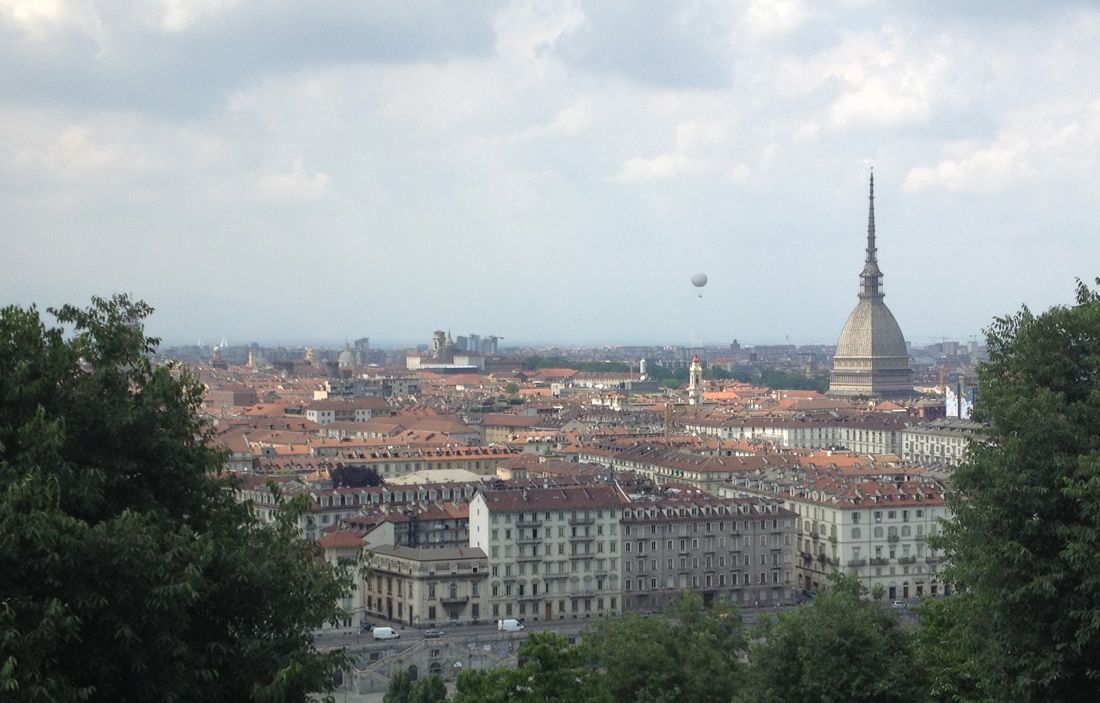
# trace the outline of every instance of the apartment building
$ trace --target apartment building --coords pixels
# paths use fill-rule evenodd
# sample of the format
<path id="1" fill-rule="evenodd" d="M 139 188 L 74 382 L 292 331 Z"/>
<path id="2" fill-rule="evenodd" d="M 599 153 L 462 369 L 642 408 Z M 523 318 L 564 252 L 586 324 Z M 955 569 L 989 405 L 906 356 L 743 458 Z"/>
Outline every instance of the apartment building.
<path id="1" fill-rule="evenodd" d="M 798 514 L 783 507 L 781 499 L 773 498 L 732 499 L 716 497 L 702 492 L 672 488 L 656 496 L 635 498 L 623 511 L 622 531 L 623 587 L 623 610 L 628 611 L 663 610 L 679 592 L 687 590 L 700 593 L 707 604 L 716 598 L 726 598 L 741 606 L 771 605 L 794 601 L 799 593 L 795 565 Z"/>
<path id="2" fill-rule="evenodd" d="M 843 571 L 857 577 L 871 593 L 880 585 L 887 598 L 911 598 L 926 595 L 945 595 L 947 587 L 942 578 L 943 554 L 928 544 L 928 538 L 939 533 L 943 522 L 951 518 L 944 500 L 945 485 L 939 480 L 913 475 L 872 476 L 862 475 L 848 476 L 832 467 L 812 467 L 800 472 L 776 472 L 743 478 L 722 492 L 724 496 L 756 497 L 781 499 L 786 507 L 799 515 L 797 573 L 803 590 L 815 590 L 835 571 Z"/>
<path id="3" fill-rule="evenodd" d="M 376 397 L 363 397 L 349 400 L 334 399 L 314 400 L 305 408 L 305 418 L 320 425 L 324 425 L 335 422 L 365 422 L 376 416 L 391 416 L 392 411 L 388 403 L 384 398 Z"/>
<path id="4" fill-rule="evenodd" d="M 970 441 L 983 441 L 985 434 L 985 428 L 983 424 L 970 420 L 953 418 L 935 420 L 906 428 L 902 434 L 902 457 L 909 461 L 932 467 L 955 467 L 965 460 Z"/>
<path id="5" fill-rule="evenodd" d="M 485 601 L 491 618 L 522 618 L 532 620 L 582 619 L 614 614 L 621 612 L 620 539 L 619 525 L 627 498 L 617 486 L 605 484 L 481 491 L 472 499 L 469 512 L 470 545 L 487 553 L 490 573 Z"/>
<path id="6" fill-rule="evenodd" d="M 518 447 L 449 445 L 432 447 L 421 445 L 379 447 L 372 450 L 341 452 L 332 457 L 333 461 L 348 466 L 374 468 L 383 479 L 400 476 L 417 471 L 445 469 L 463 469 L 479 475 L 494 475 L 499 466 L 521 454 L 522 450 Z"/>
<path id="7" fill-rule="evenodd" d="M 870 413 L 855 415 L 842 415 L 834 413 L 805 414 L 801 413 L 777 413 L 768 415 L 728 418 L 693 418 L 684 422 L 685 430 L 696 434 L 716 436 L 725 439 L 761 439 L 774 442 L 786 448 L 844 448 L 857 453 L 902 455 L 902 434 L 907 416 L 900 413 Z"/>
<path id="8" fill-rule="evenodd" d="M 488 569 L 485 553 L 480 548 L 462 547 L 424 549 L 402 546 L 374 546 L 365 556 L 366 575 L 363 582 L 362 609 L 366 620 L 382 619 L 415 627 L 432 627 L 447 624 L 476 624 L 485 617 L 482 605 Z"/>

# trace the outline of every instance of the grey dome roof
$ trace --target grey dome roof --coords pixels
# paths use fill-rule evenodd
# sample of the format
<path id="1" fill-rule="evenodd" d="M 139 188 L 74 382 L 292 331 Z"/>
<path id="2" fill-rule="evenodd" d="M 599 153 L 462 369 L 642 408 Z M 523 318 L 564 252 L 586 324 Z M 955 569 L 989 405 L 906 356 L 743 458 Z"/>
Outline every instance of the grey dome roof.
<path id="1" fill-rule="evenodd" d="M 839 338 L 836 353 L 836 357 L 908 357 L 907 347 L 901 330 L 895 318 L 880 297 L 862 298 L 846 321 Z"/>

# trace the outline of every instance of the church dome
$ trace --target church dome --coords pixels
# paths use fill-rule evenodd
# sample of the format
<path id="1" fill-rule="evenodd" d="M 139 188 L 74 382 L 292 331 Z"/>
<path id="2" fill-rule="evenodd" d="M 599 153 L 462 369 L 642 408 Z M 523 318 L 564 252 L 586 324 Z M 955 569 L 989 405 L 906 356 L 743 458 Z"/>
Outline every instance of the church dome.
<path id="1" fill-rule="evenodd" d="M 355 367 L 355 358 L 353 354 L 349 349 L 345 347 L 338 356 L 337 363 L 339 368 L 346 369 Z"/>
<path id="2" fill-rule="evenodd" d="M 903 334 L 895 318 L 881 298 L 862 298 L 849 316 L 841 332 L 837 345 L 836 357 L 896 357 L 907 358 L 908 353 Z"/>

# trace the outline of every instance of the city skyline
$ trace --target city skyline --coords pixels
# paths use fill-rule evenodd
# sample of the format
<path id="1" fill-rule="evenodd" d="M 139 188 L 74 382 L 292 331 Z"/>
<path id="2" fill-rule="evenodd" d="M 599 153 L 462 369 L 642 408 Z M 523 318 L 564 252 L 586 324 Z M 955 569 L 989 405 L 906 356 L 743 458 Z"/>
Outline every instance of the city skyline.
<path id="1" fill-rule="evenodd" d="M 857 296 L 865 235 L 867 174 L 874 166 L 879 253 L 887 302 L 910 343 L 968 339 L 1024 303 L 1036 311 L 1072 300 L 1074 278 L 1094 279 L 1084 262 L 1100 260 L 1094 173 L 1100 148 L 1100 11 L 1084 2 L 904 5 L 839 2 L 828 6 L 793 0 L 682 7 L 554 2 L 312 4 L 307 6 L 171 1 L 104 8 L 93 2 L 0 0 L 0 125 L 0 208 L 5 214 L 0 302 L 48 307 L 126 291 L 156 307 L 147 329 L 171 345 L 229 336 L 264 343 L 371 338 L 423 342 L 446 320 L 517 343 L 542 344 L 834 344 Z M 702 290 L 690 283 L 697 271 L 710 278 Z"/>

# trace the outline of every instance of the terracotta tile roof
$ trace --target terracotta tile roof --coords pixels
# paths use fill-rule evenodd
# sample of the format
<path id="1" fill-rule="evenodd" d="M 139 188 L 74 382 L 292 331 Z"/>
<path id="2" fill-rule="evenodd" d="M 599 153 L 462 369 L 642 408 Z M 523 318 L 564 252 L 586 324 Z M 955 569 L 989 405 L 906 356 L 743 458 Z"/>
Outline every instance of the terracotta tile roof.
<path id="1" fill-rule="evenodd" d="M 480 493 L 490 510 L 500 512 L 513 512 L 574 509 L 619 508 L 626 504 L 628 498 L 616 487 L 609 484 L 565 487 L 483 491 Z"/>
<path id="2" fill-rule="evenodd" d="M 362 546 L 362 538 L 357 532 L 350 530 L 340 530 L 325 534 L 316 541 L 317 545 L 324 549 L 354 549 Z"/>

